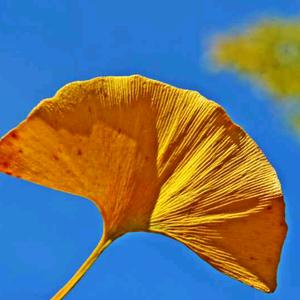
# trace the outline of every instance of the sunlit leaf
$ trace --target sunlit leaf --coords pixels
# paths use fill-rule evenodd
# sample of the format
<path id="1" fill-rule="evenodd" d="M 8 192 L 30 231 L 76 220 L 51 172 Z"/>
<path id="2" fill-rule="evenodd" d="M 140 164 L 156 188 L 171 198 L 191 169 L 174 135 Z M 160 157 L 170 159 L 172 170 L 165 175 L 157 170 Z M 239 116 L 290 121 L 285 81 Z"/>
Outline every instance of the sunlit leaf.
<path id="1" fill-rule="evenodd" d="M 0 171 L 55 189 L 82 196 L 92 200 L 101 211 L 104 221 L 104 233 L 99 245 L 71 280 L 53 299 L 61 299 L 76 283 L 106 247 L 114 240 L 125 233 L 135 231 L 157 232 L 180 241 L 217 269 L 249 285 L 266 292 L 272 292 L 276 286 L 276 274 L 282 246 L 286 233 L 286 225 L 284 219 L 284 204 L 280 184 L 274 170 L 258 147 L 242 129 L 233 123 L 219 105 L 206 99 L 196 92 L 175 88 L 165 84 L 139 76 L 125 77 L 107 77 L 72 83 L 62 88 L 53 98 L 42 101 L 19 126 L 7 134 L 0 142 Z"/>

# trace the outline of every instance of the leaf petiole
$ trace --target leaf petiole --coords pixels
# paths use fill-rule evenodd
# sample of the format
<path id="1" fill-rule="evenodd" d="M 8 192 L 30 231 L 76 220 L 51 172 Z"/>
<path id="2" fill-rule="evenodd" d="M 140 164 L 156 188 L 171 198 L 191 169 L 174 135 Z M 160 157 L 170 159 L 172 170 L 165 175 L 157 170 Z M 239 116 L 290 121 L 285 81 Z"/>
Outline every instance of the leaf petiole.
<path id="1" fill-rule="evenodd" d="M 50 299 L 53 300 L 59 300 L 63 299 L 80 280 L 85 274 L 97 259 L 104 250 L 112 243 L 112 239 L 106 239 L 105 235 L 104 235 L 94 250 L 91 254 L 78 270 L 68 282 Z"/>

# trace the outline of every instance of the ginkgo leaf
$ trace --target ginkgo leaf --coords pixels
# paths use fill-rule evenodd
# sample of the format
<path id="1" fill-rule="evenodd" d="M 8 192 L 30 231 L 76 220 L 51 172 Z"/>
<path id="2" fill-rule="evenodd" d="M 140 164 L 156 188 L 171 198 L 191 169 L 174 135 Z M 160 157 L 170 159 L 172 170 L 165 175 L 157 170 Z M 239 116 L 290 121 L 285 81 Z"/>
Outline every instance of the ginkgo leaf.
<path id="1" fill-rule="evenodd" d="M 232 122 L 220 106 L 195 92 L 172 87 L 166 84 L 139 76 L 124 77 L 107 77 L 72 83 L 60 89 L 53 98 L 42 101 L 21 124 L 6 135 L 0 142 L 0 171 L 55 189 L 82 196 L 92 200 L 102 213 L 104 224 L 103 237 L 95 250 L 75 275 L 52 299 L 61 299 L 66 295 L 106 247 L 114 240 L 127 232 L 142 231 L 160 233 L 180 241 L 217 269 L 245 283 L 265 292 L 273 292 L 276 286 L 276 276 L 281 250 L 287 229 L 284 217 L 284 204 L 280 184 L 274 170 L 254 141 L 239 127 Z"/>

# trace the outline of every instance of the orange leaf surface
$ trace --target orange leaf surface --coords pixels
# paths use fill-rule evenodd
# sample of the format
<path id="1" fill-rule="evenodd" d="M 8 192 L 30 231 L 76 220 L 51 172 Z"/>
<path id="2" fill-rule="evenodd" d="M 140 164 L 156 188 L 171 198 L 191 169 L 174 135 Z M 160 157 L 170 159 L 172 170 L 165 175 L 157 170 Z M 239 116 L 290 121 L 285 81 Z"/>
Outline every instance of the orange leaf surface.
<path id="1" fill-rule="evenodd" d="M 106 247 L 114 240 L 127 232 L 140 231 L 160 233 L 180 241 L 217 269 L 245 283 L 265 292 L 272 292 L 276 287 L 276 276 L 281 250 L 287 229 L 284 217 L 284 204 L 280 184 L 274 170 L 254 141 L 239 127 L 233 123 L 219 105 L 206 99 L 197 92 L 179 89 L 166 84 L 139 76 L 124 77 L 107 77 L 72 83 L 65 86 L 52 98 L 42 101 L 19 126 L 8 133 L 0 142 L 0 171 L 52 188 L 88 198 L 100 209 L 104 220 L 104 231 L 102 239 L 92 254 L 74 276 L 52 299 L 62 299 L 83 275 Z"/>

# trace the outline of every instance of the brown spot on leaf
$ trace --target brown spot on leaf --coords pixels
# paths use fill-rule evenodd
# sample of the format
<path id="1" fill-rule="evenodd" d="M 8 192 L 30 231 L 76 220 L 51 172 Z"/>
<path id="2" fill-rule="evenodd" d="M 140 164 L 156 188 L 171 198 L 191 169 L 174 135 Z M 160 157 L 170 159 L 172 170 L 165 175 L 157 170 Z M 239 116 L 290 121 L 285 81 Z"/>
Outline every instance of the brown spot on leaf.
<path id="1" fill-rule="evenodd" d="M 55 160 L 59 160 L 59 157 L 55 154 L 53 154 L 54 161 Z"/>
<path id="2" fill-rule="evenodd" d="M 77 155 L 81 156 L 82 154 L 82 150 L 80 149 L 77 150 Z"/>
<path id="3" fill-rule="evenodd" d="M 12 175 L 12 172 L 11 171 L 8 171 L 4 172 L 4 173 L 10 176 Z"/>
<path id="4" fill-rule="evenodd" d="M 266 207 L 268 208 L 266 209 L 271 210 L 272 208 L 272 206 L 270 205 Z"/>
<path id="5" fill-rule="evenodd" d="M 7 168 L 11 165 L 7 162 L 5 161 L 0 164 L 5 168 Z"/>
<path id="6" fill-rule="evenodd" d="M 10 134 L 13 139 L 17 139 L 20 137 L 15 133 L 17 132 L 12 131 L 14 132 L 10 132 L 12 133 Z"/>

